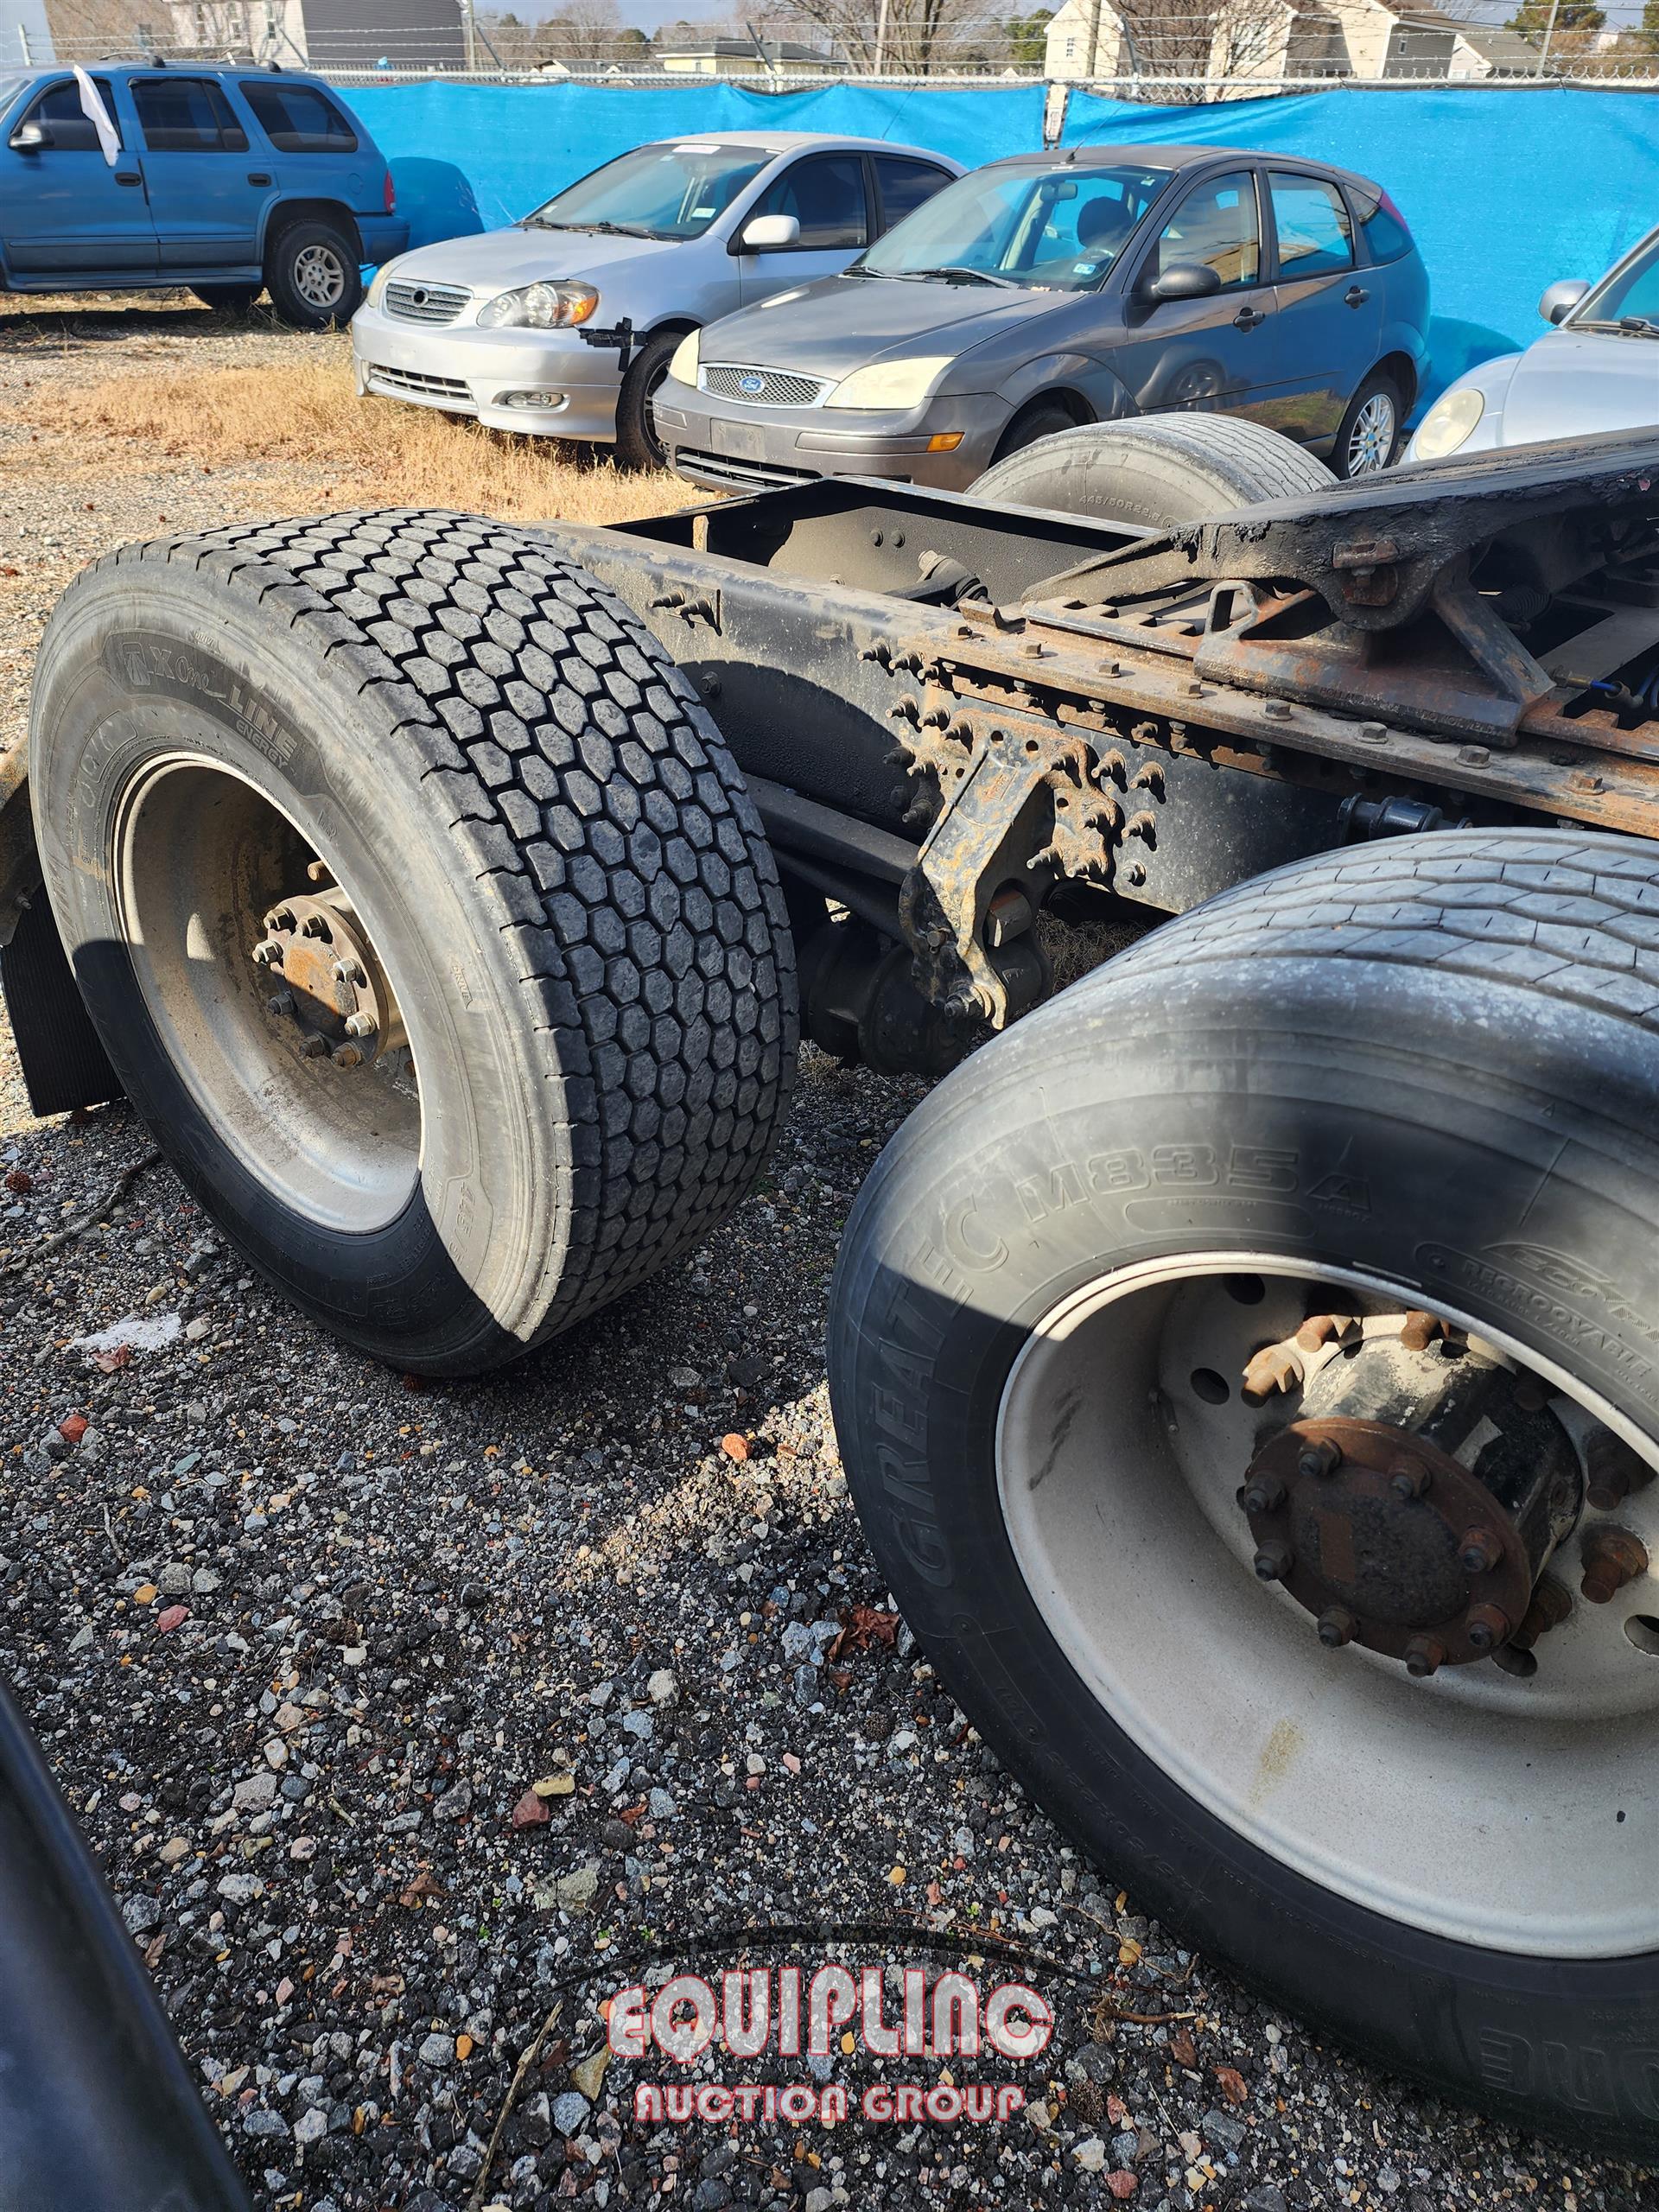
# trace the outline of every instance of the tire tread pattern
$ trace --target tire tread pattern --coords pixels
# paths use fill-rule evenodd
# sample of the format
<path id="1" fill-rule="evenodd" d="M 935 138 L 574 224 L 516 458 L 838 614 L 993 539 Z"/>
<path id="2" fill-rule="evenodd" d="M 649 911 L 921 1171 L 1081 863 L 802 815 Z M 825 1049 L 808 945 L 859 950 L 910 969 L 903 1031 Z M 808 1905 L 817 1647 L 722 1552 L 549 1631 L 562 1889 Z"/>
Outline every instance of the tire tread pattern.
<path id="1" fill-rule="evenodd" d="M 1151 934 L 1111 964 L 1116 976 L 1166 972 L 1217 959 L 1261 961 L 1315 956 L 1414 966 L 1507 984 L 1659 1032 L 1659 853 L 1652 845 L 1592 831 L 1485 830 L 1436 832 L 1333 852 L 1252 880 Z"/>
<path id="2" fill-rule="evenodd" d="M 735 762 L 683 675 L 627 609 L 546 538 L 481 518 L 440 512 L 391 511 L 260 523 L 122 548 L 99 564 L 188 563 L 248 594 L 268 616 L 308 634 L 318 655 L 374 704 L 385 745 L 409 754 L 434 803 L 434 832 L 458 846 L 488 919 L 508 944 L 556 1135 L 563 1235 L 543 1270 L 541 1315 L 525 1349 L 611 1302 L 711 1234 L 745 1196 L 766 1160 L 792 1089 L 797 1035 L 795 984 L 786 916 L 770 847 Z"/>

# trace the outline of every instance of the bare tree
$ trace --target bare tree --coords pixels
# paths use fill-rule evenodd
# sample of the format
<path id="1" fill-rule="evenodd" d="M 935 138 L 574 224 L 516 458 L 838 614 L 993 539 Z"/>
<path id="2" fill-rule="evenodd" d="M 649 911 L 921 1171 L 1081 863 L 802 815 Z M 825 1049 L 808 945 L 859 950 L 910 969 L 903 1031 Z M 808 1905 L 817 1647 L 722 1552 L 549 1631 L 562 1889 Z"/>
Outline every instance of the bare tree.
<path id="1" fill-rule="evenodd" d="M 872 73 L 878 63 L 887 73 L 924 75 L 987 64 L 969 59 L 989 44 L 1007 56 L 1007 35 L 984 16 L 984 0 L 888 0 L 884 27 L 880 0 L 791 0 L 786 14 L 797 33 L 816 34 L 813 42 L 837 51 L 855 72 Z"/>
<path id="2" fill-rule="evenodd" d="M 572 70 L 589 70 L 604 67 L 614 59 L 620 22 L 616 0 L 567 0 L 567 4 L 536 28 L 531 50 L 534 64 L 540 65 L 556 61 Z"/>

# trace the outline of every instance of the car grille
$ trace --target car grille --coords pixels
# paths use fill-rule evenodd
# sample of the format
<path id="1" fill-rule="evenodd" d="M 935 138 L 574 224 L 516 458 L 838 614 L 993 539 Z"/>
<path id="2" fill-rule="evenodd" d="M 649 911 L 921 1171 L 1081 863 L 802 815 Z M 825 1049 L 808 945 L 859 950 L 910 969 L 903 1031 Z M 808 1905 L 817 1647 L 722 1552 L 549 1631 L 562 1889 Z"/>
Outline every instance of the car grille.
<path id="1" fill-rule="evenodd" d="M 701 373 L 701 389 L 711 395 L 757 405 L 803 406 L 814 405 L 829 388 L 829 380 L 781 371 L 747 367 L 741 365 L 715 365 L 705 367 Z"/>
<path id="2" fill-rule="evenodd" d="M 681 448 L 674 449 L 673 466 L 700 481 L 716 486 L 750 489 L 787 486 L 817 481 L 815 472 L 744 461 L 705 451 Z"/>
<path id="3" fill-rule="evenodd" d="M 417 322 L 439 325 L 451 323 L 472 296 L 469 289 L 404 280 L 389 282 L 383 299 L 385 310 L 390 316 Z"/>
<path id="4" fill-rule="evenodd" d="M 370 363 L 367 373 L 371 388 L 385 392 L 442 399 L 469 410 L 474 406 L 469 386 L 462 380 Z"/>

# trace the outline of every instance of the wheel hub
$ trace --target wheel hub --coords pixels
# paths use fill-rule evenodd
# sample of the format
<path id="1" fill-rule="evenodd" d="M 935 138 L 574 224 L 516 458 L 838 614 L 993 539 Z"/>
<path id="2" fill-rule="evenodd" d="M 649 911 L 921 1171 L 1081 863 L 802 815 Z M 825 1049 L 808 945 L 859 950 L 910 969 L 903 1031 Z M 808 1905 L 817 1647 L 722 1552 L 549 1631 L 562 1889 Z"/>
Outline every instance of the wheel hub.
<path id="1" fill-rule="evenodd" d="M 1342 1347 L 1343 1323 L 1323 1332 L 1328 1357 L 1305 1376 L 1301 1414 L 1261 1444 L 1237 1497 L 1256 1543 L 1255 1570 L 1263 1581 L 1277 1581 L 1316 1619 L 1320 1641 L 1332 1649 L 1352 1642 L 1398 1660 L 1420 1677 L 1493 1655 L 1518 1636 L 1548 1626 L 1532 1611 L 1535 1587 L 1547 1558 L 1573 1527 L 1583 1504 L 1582 1477 L 1570 1441 L 1531 1380 L 1467 1344 L 1436 1339 L 1410 1324 L 1377 1333 Z"/>
<path id="2" fill-rule="evenodd" d="M 404 1041 L 394 997 L 368 938 L 343 891 L 331 887 L 282 900 L 264 916 L 264 937 L 254 946 L 251 957 L 276 986 L 266 1001 L 270 1015 L 292 1030 L 291 1043 L 301 1058 L 328 1058 L 337 1065 L 349 1069 L 371 1061 Z"/>

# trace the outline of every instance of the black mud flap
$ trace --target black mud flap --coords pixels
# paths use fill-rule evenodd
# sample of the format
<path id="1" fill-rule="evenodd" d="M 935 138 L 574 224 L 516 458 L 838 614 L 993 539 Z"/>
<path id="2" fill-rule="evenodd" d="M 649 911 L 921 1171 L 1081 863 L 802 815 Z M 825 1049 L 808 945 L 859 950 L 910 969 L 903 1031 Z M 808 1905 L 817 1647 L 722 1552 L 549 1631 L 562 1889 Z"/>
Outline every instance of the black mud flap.
<path id="1" fill-rule="evenodd" d="M 231 2161 L 200 2101 L 142 1964 L 92 1857 L 8 1694 L 0 1689 L 0 2212 L 247 2212 L 247 2201 Z"/>
<path id="2" fill-rule="evenodd" d="M 0 982 L 31 1106 L 37 1116 L 55 1115 L 115 1100 L 124 1092 L 88 1016 L 61 943 L 44 889 L 41 887 L 21 914 L 10 941 L 0 953 Z"/>

